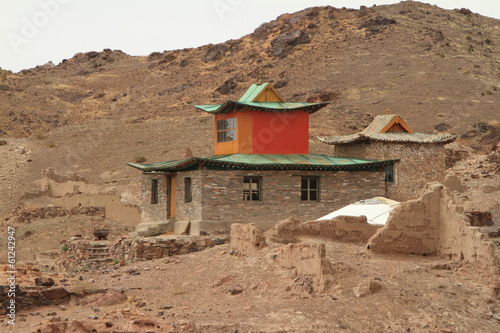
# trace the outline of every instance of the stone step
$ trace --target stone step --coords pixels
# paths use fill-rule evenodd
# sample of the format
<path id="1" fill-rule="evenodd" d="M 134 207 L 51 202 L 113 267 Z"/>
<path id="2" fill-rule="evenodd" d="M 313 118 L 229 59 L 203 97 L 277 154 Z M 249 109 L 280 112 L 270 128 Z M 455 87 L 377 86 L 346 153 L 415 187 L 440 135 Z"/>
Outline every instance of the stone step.
<path id="1" fill-rule="evenodd" d="M 107 248 L 100 248 L 96 249 L 92 248 L 88 248 L 86 249 L 86 253 L 109 253 L 110 249 L 109 247 Z"/>
<path id="2" fill-rule="evenodd" d="M 81 263 L 88 264 L 93 264 L 110 263 L 114 261 L 114 259 L 112 258 L 104 258 L 100 259 L 89 259 Z"/>

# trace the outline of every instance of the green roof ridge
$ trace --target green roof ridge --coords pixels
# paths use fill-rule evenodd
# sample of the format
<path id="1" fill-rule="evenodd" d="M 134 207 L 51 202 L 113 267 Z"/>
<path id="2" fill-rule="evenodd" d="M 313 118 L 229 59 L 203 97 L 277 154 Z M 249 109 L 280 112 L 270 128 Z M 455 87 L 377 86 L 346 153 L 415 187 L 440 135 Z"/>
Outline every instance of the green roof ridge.
<path id="1" fill-rule="evenodd" d="M 254 84 L 252 84 L 238 101 L 241 102 L 253 102 L 256 97 L 267 87 L 269 83 L 267 81 L 266 83 Z"/>

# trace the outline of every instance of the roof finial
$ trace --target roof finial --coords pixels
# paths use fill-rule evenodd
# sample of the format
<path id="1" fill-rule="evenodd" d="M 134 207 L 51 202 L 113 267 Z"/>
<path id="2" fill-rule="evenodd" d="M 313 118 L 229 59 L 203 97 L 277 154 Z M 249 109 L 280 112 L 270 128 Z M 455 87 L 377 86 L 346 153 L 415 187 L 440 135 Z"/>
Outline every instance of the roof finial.
<path id="1" fill-rule="evenodd" d="M 386 110 L 386 115 L 387 115 L 391 114 L 390 110 L 388 107 Z"/>
<path id="2" fill-rule="evenodd" d="M 263 69 L 259 70 L 258 80 L 257 84 L 262 84 L 263 82 L 263 74 L 262 70 Z"/>

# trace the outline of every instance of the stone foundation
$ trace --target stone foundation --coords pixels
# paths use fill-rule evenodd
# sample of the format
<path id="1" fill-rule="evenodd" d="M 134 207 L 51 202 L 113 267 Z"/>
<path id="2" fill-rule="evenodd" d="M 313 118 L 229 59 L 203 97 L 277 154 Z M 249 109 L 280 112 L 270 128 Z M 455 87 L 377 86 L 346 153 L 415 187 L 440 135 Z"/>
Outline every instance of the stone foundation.
<path id="1" fill-rule="evenodd" d="M 108 264 L 117 264 L 121 262 L 133 262 L 139 260 L 147 260 L 158 259 L 169 256 L 186 254 L 203 250 L 218 245 L 229 243 L 229 236 L 225 234 L 214 236 L 186 236 L 168 235 L 153 237 L 123 238 L 114 242 L 108 241 L 92 241 L 81 239 L 72 239 L 65 244 L 66 251 L 62 251 L 56 266 L 63 270 L 70 270 L 89 269 L 93 267 Z"/>

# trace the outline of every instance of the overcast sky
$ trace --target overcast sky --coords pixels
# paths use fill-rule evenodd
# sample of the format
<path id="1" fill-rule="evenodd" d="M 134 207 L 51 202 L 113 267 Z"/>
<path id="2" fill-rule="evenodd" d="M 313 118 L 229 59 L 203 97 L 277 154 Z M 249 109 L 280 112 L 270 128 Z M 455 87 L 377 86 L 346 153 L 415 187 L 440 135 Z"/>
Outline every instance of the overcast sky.
<path id="1" fill-rule="evenodd" d="M 359 8 L 361 4 L 368 6 L 395 3 L 400 1 L 368 0 L 194 0 L 176 1 L 168 0 L 0 0 L 0 67 L 16 72 L 52 61 L 56 64 L 78 52 L 99 51 L 105 48 L 118 49 L 132 55 L 146 55 L 152 52 L 192 47 L 239 38 L 251 32 L 262 23 L 270 21 L 284 13 L 294 12 L 308 7 L 328 5 L 336 7 Z M 435 0 L 428 2 L 447 9 L 467 8 L 476 13 L 500 19 L 500 0 Z"/>

